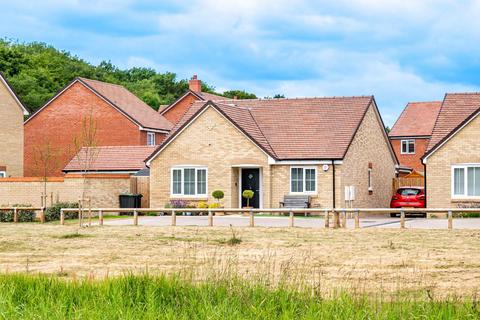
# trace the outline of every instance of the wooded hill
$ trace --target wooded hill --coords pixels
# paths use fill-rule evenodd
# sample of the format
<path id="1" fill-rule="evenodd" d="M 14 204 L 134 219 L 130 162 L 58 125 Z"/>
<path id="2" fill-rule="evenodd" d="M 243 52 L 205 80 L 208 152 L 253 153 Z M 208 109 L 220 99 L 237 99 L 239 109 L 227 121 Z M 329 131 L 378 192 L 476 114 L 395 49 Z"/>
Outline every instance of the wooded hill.
<path id="1" fill-rule="evenodd" d="M 171 72 L 159 73 L 150 68 L 141 68 L 137 67 L 124 70 L 118 68 L 108 61 L 104 61 L 96 66 L 66 51 L 61 51 L 44 43 L 20 43 L 0 39 L 0 69 L 24 104 L 34 112 L 58 92 L 63 87 L 77 76 L 123 85 L 154 109 L 158 109 L 160 105 L 172 103 L 188 89 L 188 79 L 177 79 L 176 74 Z M 239 90 L 233 90 L 219 94 L 228 97 L 236 96 L 240 99 L 245 98 L 257 98 L 254 94 Z M 214 87 L 204 83 L 202 91 L 214 93 Z"/>

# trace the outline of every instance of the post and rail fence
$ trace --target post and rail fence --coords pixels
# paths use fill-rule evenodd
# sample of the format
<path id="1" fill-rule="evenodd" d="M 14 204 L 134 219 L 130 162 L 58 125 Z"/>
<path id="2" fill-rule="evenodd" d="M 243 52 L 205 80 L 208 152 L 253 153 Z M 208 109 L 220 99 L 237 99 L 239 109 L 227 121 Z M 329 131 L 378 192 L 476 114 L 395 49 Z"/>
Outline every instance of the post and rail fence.
<path id="1" fill-rule="evenodd" d="M 455 214 L 464 213 L 480 213 L 480 208 L 427 208 L 423 209 L 409 208 L 398 209 L 386 208 L 344 208 L 336 209 L 322 208 L 300 209 L 279 208 L 263 209 L 228 209 L 222 208 L 212 209 L 183 208 L 89 208 L 89 211 L 98 215 L 98 223 L 101 227 L 104 223 L 104 213 L 116 213 L 133 212 L 133 225 L 139 225 L 139 214 L 144 213 L 160 213 L 171 216 L 171 226 L 177 226 L 177 217 L 179 213 L 197 213 L 207 216 L 207 226 L 214 226 L 214 221 L 215 213 L 220 213 L 223 215 L 239 214 L 248 215 L 249 220 L 248 227 L 255 227 L 255 219 L 256 215 L 269 214 L 273 213 L 285 216 L 289 219 L 288 227 L 295 227 L 295 214 L 314 215 L 324 219 L 324 224 L 325 228 L 347 228 L 347 221 L 353 218 L 355 230 L 361 228 L 361 215 L 367 213 L 371 215 L 382 215 L 394 213 L 400 215 L 400 229 L 406 228 L 406 214 L 411 213 L 426 213 L 427 217 L 433 213 L 437 213 L 446 214 L 447 220 L 446 228 L 453 229 L 454 224 L 453 222 Z M 63 208 L 61 211 L 60 224 L 65 225 L 65 212 L 77 212 L 81 216 L 82 208 Z M 329 221 L 333 221 L 332 225 Z"/>
<path id="2" fill-rule="evenodd" d="M 15 207 L 11 206 L 9 207 L 0 207 L 0 213 L 1 215 L 3 211 L 13 211 L 13 222 L 16 223 L 19 221 L 19 211 L 33 211 L 37 212 L 38 211 L 40 212 L 39 219 L 41 223 L 45 223 L 45 213 L 46 207 Z"/>

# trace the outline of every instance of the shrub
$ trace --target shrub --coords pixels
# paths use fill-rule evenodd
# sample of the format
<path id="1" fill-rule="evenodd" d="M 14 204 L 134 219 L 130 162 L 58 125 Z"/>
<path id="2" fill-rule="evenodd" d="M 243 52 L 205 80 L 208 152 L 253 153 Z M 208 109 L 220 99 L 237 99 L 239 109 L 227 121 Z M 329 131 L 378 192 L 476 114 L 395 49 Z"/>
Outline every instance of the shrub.
<path id="1" fill-rule="evenodd" d="M 21 222 L 33 222 L 35 219 L 35 215 L 36 217 L 35 211 L 31 210 L 19 210 L 17 211 L 18 217 L 18 221 Z M 14 211 L 12 210 L 9 210 L 5 211 L 1 211 L 0 214 L 0 222 L 13 222 L 14 218 Z M 15 204 L 11 207 L 30 207 L 33 205 L 27 204 Z"/>
<path id="2" fill-rule="evenodd" d="M 249 202 L 252 197 L 253 199 L 254 193 L 252 190 L 244 190 L 242 194 L 243 198 L 247 199 L 247 207 L 249 206 Z"/>
<path id="3" fill-rule="evenodd" d="M 198 208 L 201 209 L 205 209 L 209 207 L 209 206 L 206 202 L 202 201 L 201 200 L 198 204 Z"/>
<path id="4" fill-rule="evenodd" d="M 78 208 L 78 203 L 72 202 L 58 202 L 47 208 L 45 212 L 45 217 L 46 221 L 51 221 L 60 220 L 60 215 L 62 207 L 63 208 Z M 78 218 L 78 213 L 76 212 L 65 212 L 65 219 L 73 219 Z"/>
<path id="5" fill-rule="evenodd" d="M 220 208 L 220 204 L 218 203 L 213 203 L 209 205 L 208 208 L 213 209 Z"/>
<path id="6" fill-rule="evenodd" d="M 224 192 L 220 190 L 216 190 L 212 192 L 213 199 L 214 197 L 217 201 L 218 202 L 222 199 L 224 198 Z"/>
<path id="7" fill-rule="evenodd" d="M 188 202 L 184 200 L 170 200 L 171 208 L 187 208 L 188 206 Z"/>

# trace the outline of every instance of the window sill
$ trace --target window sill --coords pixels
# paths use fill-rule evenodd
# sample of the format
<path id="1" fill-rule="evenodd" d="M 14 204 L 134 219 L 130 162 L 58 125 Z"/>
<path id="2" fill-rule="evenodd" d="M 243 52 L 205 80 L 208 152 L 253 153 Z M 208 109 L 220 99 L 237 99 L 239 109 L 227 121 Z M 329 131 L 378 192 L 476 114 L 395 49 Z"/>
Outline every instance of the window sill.
<path id="1" fill-rule="evenodd" d="M 451 198 L 451 202 L 480 202 L 480 197 L 463 197 L 461 198 Z"/>
<path id="2" fill-rule="evenodd" d="M 290 192 L 289 195 L 303 195 L 314 196 L 318 196 L 318 193 L 316 192 L 310 193 L 306 192 L 308 193 L 302 192 L 297 193 L 293 192 Z"/>
<path id="3" fill-rule="evenodd" d="M 188 200 L 192 201 L 199 200 L 197 201 L 204 200 L 208 200 L 208 196 L 207 195 L 203 196 L 199 196 L 195 195 L 196 196 L 180 195 L 171 195 L 170 198 L 170 200 Z"/>

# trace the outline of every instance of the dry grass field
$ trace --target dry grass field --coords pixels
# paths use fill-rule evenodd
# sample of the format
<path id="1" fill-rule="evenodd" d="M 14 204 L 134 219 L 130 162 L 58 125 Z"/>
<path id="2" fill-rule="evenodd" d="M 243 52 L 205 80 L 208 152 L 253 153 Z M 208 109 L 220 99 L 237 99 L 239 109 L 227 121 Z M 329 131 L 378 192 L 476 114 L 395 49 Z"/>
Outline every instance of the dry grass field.
<path id="1" fill-rule="evenodd" d="M 83 228 L 72 226 L 0 223 L 0 271 L 5 273 L 20 272 L 50 274 L 66 278 L 90 278 L 99 279 L 125 273 L 180 273 L 195 280 L 239 276 L 262 282 L 269 285 L 281 282 L 299 286 L 308 285 L 319 292 L 327 293 L 342 289 L 360 293 L 389 294 L 399 292 L 416 292 L 436 298 L 452 295 L 459 296 L 476 296 L 480 291 L 480 231 L 456 230 L 391 230 L 383 229 L 338 230 L 282 228 L 162 227 L 111 226 Z M 232 231 L 240 243 L 233 244 L 227 240 L 232 238 Z"/>

